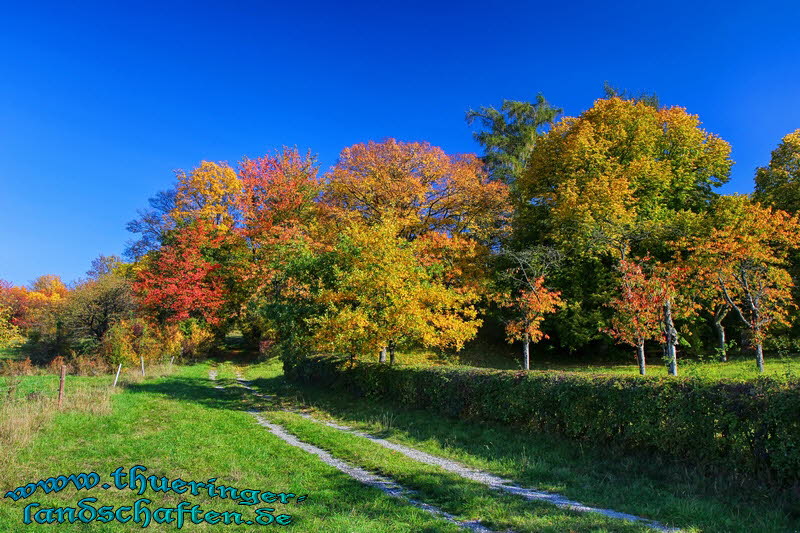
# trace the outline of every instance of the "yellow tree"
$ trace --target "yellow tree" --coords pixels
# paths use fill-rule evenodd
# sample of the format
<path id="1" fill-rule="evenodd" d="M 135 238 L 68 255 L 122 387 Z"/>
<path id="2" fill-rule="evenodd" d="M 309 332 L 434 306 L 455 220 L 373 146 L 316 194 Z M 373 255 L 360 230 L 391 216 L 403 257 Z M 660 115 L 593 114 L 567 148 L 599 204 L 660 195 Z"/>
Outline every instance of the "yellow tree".
<path id="1" fill-rule="evenodd" d="M 763 343 L 770 327 L 777 323 L 786 323 L 788 311 L 793 304 L 791 300 L 792 279 L 786 269 L 790 252 L 800 246 L 800 226 L 796 217 L 789 216 L 786 212 L 763 207 L 752 202 L 746 196 L 732 196 L 720 200 L 710 214 L 714 227 L 707 237 L 695 239 L 692 248 L 692 262 L 697 272 L 713 286 L 749 330 L 755 347 L 756 360 L 759 371 L 763 372 L 764 364 Z"/>
<path id="2" fill-rule="evenodd" d="M 393 361 L 395 348 L 400 341 L 409 341 L 432 347 L 460 349 L 476 332 L 481 322 L 476 316 L 474 304 L 478 297 L 476 292 L 453 287 L 444 281 L 442 270 L 431 264 L 426 265 L 422 258 L 425 253 L 423 240 L 409 241 L 397 235 L 401 221 L 385 220 L 379 224 L 369 225 L 357 222 L 348 225 L 330 253 L 330 274 L 319 277 L 329 277 L 329 285 L 319 292 L 319 299 L 328 309 L 323 315 L 310 319 L 309 323 L 315 327 L 317 348 L 347 354 L 354 357 L 371 353 L 381 353 L 381 360 L 385 359 L 387 347 Z"/>
<path id="3" fill-rule="evenodd" d="M 605 241 L 617 240 L 626 228 L 647 226 L 655 222 L 670 219 L 682 211 L 703 212 L 714 197 L 713 189 L 727 181 L 731 166 L 730 147 L 725 141 L 701 129 L 699 119 L 679 107 L 657 108 L 640 101 L 611 98 L 597 100 L 592 108 L 577 117 L 565 117 L 537 141 L 536 147 L 529 159 L 528 167 L 519 180 L 519 187 L 524 199 L 546 222 L 544 229 L 548 237 L 577 249 L 594 249 L 598 234 L 606 237 Z"/>
<path id="4" fill-rule="evenodd" d="M 755 189 L 754 198 L 760 202 L 773 207 L 795 213 L 800 210 L 800 128 L 784 137 L 779 145 L 772 153 L 769 165 L 758 169 L 755 178 Z"/>
<path id="5" fill-rule="evenodd" d="M 22 339 L 19 328 L 11 322 L 11 312 L 10 308 L 0 306 L 0 349 L 4 349 L 19 343 Z"/>
<path id="6" fill-rule="evenodd" d="M 181 171 L 177 171 L 177 190 L 175 198 L 175 206 L 171 216 L 177 221 L 183 221 L 204 220 L 221 227 L 231 227 L 233 220 L 232 208 L 235 204 L 237 196 L 241 190 L 241 183 L 235 171 L 228 164 L 202 161 L 200 165 L 188 173 Z"/>

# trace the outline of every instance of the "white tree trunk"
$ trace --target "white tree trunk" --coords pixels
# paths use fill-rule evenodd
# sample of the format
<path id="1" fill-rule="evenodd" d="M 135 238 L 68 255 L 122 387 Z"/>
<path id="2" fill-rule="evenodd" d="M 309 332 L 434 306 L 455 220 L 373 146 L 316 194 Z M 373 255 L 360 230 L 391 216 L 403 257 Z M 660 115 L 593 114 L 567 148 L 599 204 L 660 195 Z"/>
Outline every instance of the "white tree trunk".
<path id="1" fill-rule="evenodd" d="M 637 359 L 639 368 L 639 372 L 642 376 L 646 375 L 646 365 L 644 347 L 644 343 L 642 340 L 637 347 Z"/>
<path id="2" fill-rule="evenodd" d="M 380 352 L 379 361 L 381 363 L 385 363 L 387 359 L 387 348 L 383 347 Z"/>
<path id="3" fill-rule="evenodd" d="M 677 333 L 672 319 L 671 298 L 666 298 L 664 305 L 664 323 L 665 345 L 665 353 L 669 375 L 678 376 L 677 365 L 677 356 L 676 352 L 677 338 Z"/>
<path id="4" fill-rule="evenodd" d="M 756 346 L 756 359 L 759 373 L 764 373 L 764 362 L 763 347 L 760 341 Z"/>
<path id="5" fill-rule="evenodd" d="M 530 353 L 529 349 L 530 341 L 530 337 L 528 333 L 525 333 L 523 343 L 523 364 L 525 370 L 530 370 Z"/>

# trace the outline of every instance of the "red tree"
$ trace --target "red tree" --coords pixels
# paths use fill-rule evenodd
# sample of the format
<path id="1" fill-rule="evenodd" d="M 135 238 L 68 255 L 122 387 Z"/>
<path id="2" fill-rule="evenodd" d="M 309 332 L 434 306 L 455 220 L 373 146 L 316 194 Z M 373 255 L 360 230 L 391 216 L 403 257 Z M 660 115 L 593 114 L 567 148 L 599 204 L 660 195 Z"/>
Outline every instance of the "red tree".
<path id="1" fill-rule="evenodd" d="M 202 221 L 197 222 L 174 231 L 169 242 L 147 259 L 146 268 L 139 273 L 133 288 L 139 295 L 144 306 L 152 310 L 156 318 L 170 322 L 175 322 L 191 318 L 199 318 L 212 325 L 218 324 L 221 319 L 219 312 L 225 303 L 227 291 L 219 272 L 221 265 L 209 256 L 219 250 L 225 241 L 225 235 Z"/>

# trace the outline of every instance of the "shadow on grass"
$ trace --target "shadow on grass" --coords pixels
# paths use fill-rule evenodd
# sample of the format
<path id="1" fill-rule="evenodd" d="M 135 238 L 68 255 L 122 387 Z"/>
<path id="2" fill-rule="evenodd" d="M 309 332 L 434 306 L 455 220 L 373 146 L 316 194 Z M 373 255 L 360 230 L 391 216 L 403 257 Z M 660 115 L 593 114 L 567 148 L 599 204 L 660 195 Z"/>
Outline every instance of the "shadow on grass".
<path id="1" fill-rule="evenodd" d="M 433 443 L 437 448 L 449 450 L 452 457 L 470 457 L 500 465 L 505 471 L 500 473 L 529 486 L 562 486 L 566 495 L 582 499 L 582 490 L 572 491 L 570 487 L 589 484 L 600 488 L 593 491 L 600 501 L 590 497 L 591 504 L 618 506 L 625 511 L 625 492 L 638 487 L 652 498 L 675 496 L 675 505 L 691 507 L 698 499 L 719 510 L 752 507 L 755 514 L 762 509 L 784 515 L 794 526 L 799 522 L 797 495 L 751 479 L 715 471 L 681 461 L 643 452 L 637 452 L 491 424 L 457 420 L 423 410 L 411 410 L 397 407 L 383 401 L 365 400 L 341 391 L 327 390 L 294 384 L 279 376 L 254 379 L 251 385 L 263 393 L 276 396 L 276 406 L 315 407 L 334 417 L 365 425 L 370 434 L 383 438 L 404 437 L 417 442 Z M 706 515 L 702 521 L 713 530 L 714 517 Z M 634 499 L 645 504 L 640 494 Z"/>
<path id="2" fill-rule="evenodd" d="M 126 385 L 126 390 L 135 393 L 142 393 L 155 394 L 180 401 L 196 403 L 209 408 L 236 411 L 245 411 L 253 407 L 252 397 L 245 390 L 239 387 L 232 386 L 233 380 L 221 380 L 214 381 L 204 378 L 193 378 L 174 376 L 169 376 L 154 382 L 147 382 L 130 384 Z M 225 388 L 219 389 L 215 388 L 215 384 Z"/>

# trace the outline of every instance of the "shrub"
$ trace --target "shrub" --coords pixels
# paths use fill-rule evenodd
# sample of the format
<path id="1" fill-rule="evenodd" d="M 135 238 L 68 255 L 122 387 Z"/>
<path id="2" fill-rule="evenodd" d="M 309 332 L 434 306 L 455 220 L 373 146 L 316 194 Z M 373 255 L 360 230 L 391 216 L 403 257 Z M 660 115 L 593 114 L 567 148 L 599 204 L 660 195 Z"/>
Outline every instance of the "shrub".
<path id="1" fill-rule="evenodd" d="M 0 363 L 0 375 L 9 376 L 25 376 L 34 375 L 37 370 L 28 357 L 26 359 L 17 361 L 9 359 L 5 360 Z"/>
<path id="2" fill-rule="evenodd" d="M 364 398 L 386 400 L 402 407 L 427 409 L 449 416 L 482 422 L 497 423 L 559 434 L 571 438 L 676 456 L 709 466 L 767 478 L 789 484 L 800 478 L 800 382 L 763 378 L 750 382 L 722 382 L 691 378 L 645 377 L 615 377 L 546 371 L 525 372 L 437 367 L 401 367 L 351 361 L 327 356 L 317 356 L 285 361 L 286 377 L 297 382 L 338 389 Z"/>

